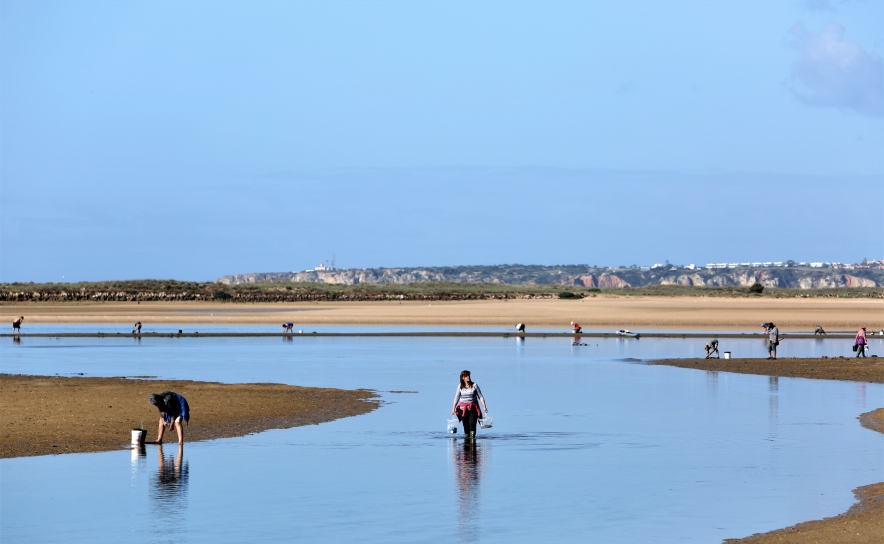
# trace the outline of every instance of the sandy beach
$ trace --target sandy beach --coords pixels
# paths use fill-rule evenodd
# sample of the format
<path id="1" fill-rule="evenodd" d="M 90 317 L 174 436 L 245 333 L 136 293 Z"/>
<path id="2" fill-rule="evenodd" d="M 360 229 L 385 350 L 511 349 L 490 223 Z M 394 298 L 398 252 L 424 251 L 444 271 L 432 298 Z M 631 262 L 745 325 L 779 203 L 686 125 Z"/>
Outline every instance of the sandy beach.
<path id="1" fill-rule="evenodd" d="M 884 383 L 884 358 L 872 357 L 857 358 L 837 357 L 825 357 L 823 358 L 779 358 L 774 361 L 764 358 L 710 359 L 673 359 L 650 361 L 651 365 L 664 365 L 695 369 L 783 377 L 856 381 L 871 383 Z"/>
<path id="2" fill-rule="evenodd" d="M 170 390 L 180 393 L 187 399 L 192 411 L 190 423 L 185 427 L 185 442 L 242 436 L 270 429 L 316 424 L 370 412 L 380 405 L 371 391 L 300 387 L 277 384 L 224 384 L 205 382 L 114 378 L 47 377 L 0 374 L 0 391 L 4 416 L 0 433 L 0 458 L 114 450 L 129 445 L 131 430 L 143 422 L 148 441 L 156 441 L 159 411 L 148 403 L 149 394 Z M 163 442 L 177 442 L 177 435 L 174 430 L 164 436 Z"/>
<path id="3" fill-rule="evenodd" d="M 329 325 L 334 324 L 452 326 L 492 326 L 511 327 L 520 321 L 531 327 L 569 327 L 570 321 L 578 321 L 585 329 L 602 328 L 628 328 L 746 330 L 759 331 L 761 322 L 774 322 L 784 331 L 811 331 L 818 323 L 828 330 L 852 331 L 866 325 L 870 331 L 884 329 L 884 299 L 797 298 L 793 299 L 701 297 L 628 297 L 605 294 L 576 300 L 465 301 L 424 303 L 366 302 L 262 303 L 184 302 L 103 302 L 7 303 L 0 305 L 0 321 L 10 323 L 19 315 L 25 316 L 24 333 L 29 323 L 119 323 L 127 326 L 137 321 L 143 322 L 146 333 L 152 324 L 268 325 L 269 330 L 279 329 L 281 323 Z"/>

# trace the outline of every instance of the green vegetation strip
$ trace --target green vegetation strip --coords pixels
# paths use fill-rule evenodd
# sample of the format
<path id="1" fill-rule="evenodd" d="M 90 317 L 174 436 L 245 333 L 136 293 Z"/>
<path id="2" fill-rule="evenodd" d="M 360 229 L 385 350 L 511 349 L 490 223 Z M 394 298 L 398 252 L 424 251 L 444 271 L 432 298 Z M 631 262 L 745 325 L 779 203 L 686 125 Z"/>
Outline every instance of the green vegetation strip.
<path id="1" fill-rule="evenodd" d="M 537 284 L 420 282 L 405 284 L 365 284 L 353 285 L 295 282 L 265 282 L 228 285 L 215 282 L 186 282 L 171 280 L 130 280 L 118 281 L 67 283 L 0 283 L 0 301 L 51 301 L 60 300 L 75 301 L 98 300 L 193 300 L 225 302 L 300 301 L 418 300 L 460 300 L 526 298 L 557 298 L 577 300 L 602 293 L 624 296 L 742 297 L 784 298 L 884 298 L 884 288 L 855 288 L 793 289 L 763 288 L 762 292 L 752 287 L 700 287 L 673 285 L 650 285 L 639 287 L 601 289 L 568 285 Z"/>

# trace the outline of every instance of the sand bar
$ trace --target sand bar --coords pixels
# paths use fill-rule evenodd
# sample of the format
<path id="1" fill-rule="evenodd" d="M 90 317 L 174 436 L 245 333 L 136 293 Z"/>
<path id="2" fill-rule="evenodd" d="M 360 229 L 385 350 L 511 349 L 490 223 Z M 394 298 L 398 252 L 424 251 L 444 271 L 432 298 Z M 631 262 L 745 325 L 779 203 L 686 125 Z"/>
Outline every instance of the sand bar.
<path id="1" fill-rule="evenodd" d="M 546 300 L 397 302 L 228 303 L 222 302 L 98 302 L 6 303 L 0 305 L 0 321 L 10 323 L 19 315 L 25 315 L 24 332 L 30 323 L 116 323 L 128 325 L 141 320 L 147 333 L 151 324 L 213 324 L 218 325 L 263 324 L 278 330 L 281 323 L 290 321 L 296 324 L 339 325 L 512 326 L 516 323 L 526 323 L 530 327 L 568 327 L 571 321 L 577 321 L 586 329 L 600 328 L 717 329 L 757 330 L 762 322 L 774 322 L 784 331 L 811 331 L 818 323 L 828 330 L 856 330 L 860 325 L 876 331 L 884 329 L 884 299 L 860 298 L 761 298 L 617 296 L 605 294 L 576 300 Z"/>
<path id="2" fill-rule="evenodd" d="M 143 422 L 149 442 L 156 439 L 159 411 L 147 402 L 150 394 L 171 390 L 186 396 L 192 412 L 190 423 L 185 428 L 185 442 L 241 436 L 276 428 L 286 428 L 320 423 L 371 412 L 380 405 L 372 391 L 301 387 L 276 384 L 227 384 L 188 381 L 82 377 L 47 377 L 0 374 L 0 398 L 4 415 L 0 432 L 0 458 L 114 450 L 129 445 L 131 430 Z M 173 431 L 164 437 L 164 442 L 177 442 L 177 434 Z"/>
<path id="3" fill-rule="evenodd" d="M 671 359 L 651 361 L 647 364 L 674 366 L 682 368 L 784 377 L 854 381 L 870 383 L 884 383 L 884 358 L 874 357 L 855 358 L 839 357 L 826 357 L 822 358 L 779 358 L 773 361 L 765 358 L 713 359 Z"/>

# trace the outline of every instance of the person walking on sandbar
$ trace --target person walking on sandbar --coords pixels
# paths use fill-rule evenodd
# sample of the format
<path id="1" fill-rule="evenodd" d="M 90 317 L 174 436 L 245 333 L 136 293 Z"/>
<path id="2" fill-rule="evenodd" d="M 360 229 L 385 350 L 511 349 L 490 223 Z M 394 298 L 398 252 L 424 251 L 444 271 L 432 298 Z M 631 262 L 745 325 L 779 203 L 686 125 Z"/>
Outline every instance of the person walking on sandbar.
<path id="1" fill-rule="evenodd" d="M 459 384 L 455 395 L 453 407 L 451 413 L 456 416 L 463 423 L 463 427 L 465 438 L 469 440 L 475 440 L 477 422 L 482 416 L 482 412 L 479 407 L 478 401 L 480 400 L 486 413 L 488 411 L 485 399 L 478 385 L 471 381 L 471 375 L 469 370 L 465 370 L 460 373 Z"/>
<path id="2" fill-rule="evenodd" d="M 776 351 L 779 343 L 779 333 L 778 329 L 774 323 L 769 322 L 762 325 L 765 329 L 768 335 L 768 359 L 776 359 L 777 355 Z"/>
<path id="3" fill-rule="evenodd" d="M 189 406 L 186 399 L 181 395 L 170 391 L 159 394 L 151 394 L 149 398 L 149 403 L 157 407 L 160 413 L 158 436 L 156 442 L 158 444 L 162 443 L 163 434 L 167 426 L 171 432 L 172 426 L 176 429 L 178 437 L 178 443 L 183 445 L 184 437 L 184 430 L 182 426 L 182 422 L 189 422 L 190 412 Z"/>
<path id="4" fill-rule="evenodd" d="M 854 349 L 857 353 L 856 357 L 866 357 L 865 353 L 865 349 L 867 342 L 866 331 L 866 327 L 861 327 L 856 335 Z"/>
<path id="5" fill-rule="evenodd" d="M 20 335 L 21 330 L 20 329 L 22 321 L 23 323 L 24 318 L 25 317 L 21 316 L 14 320 L 12 324 L 12 330 L 14 335 L 17 331 Z"/>
<path id="6" fill-rule="evenodd" d="M 705 344 L 704 348 L 706 352 L 706 359 L 711 358 L 713 353 L 719 358 L 720 358 L 718 347 L 719 343 L 718 339 L 713 339 Z"/>

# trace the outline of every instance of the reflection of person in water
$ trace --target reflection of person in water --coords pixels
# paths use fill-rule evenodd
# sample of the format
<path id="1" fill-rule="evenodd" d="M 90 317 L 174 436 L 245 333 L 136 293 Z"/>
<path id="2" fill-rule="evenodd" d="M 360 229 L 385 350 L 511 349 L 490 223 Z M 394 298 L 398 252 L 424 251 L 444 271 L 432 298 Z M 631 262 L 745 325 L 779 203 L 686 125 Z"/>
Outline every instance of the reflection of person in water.
<path id="1" fill-rule="evenodd" d="M 170 486 L 179 487 L 187 481 L 187 471 L 183 464 L 183 444 L 179 443 L 175 457 L 165 458 L 162 444 L 158 444 L 158 483 L 162 486 Z"/>
<path id="2" fill-rule="evenodd" d="M 485 452 L 484 446 L 470 441 L 466 441 L 461 445 L 456 445 L 453 450 L 454 459 L 456 470 L 456 481 L 458 492 L 459 530 L 463 533 L 473 533 L 479 528 L 476 526 L 480 483 L 482 476 L 482 466 Z"/>
<path id="3" fill-rule="evenodd" d="M 158 454 L 158 469 L 157 476 L 150 490 L 153 505 L 157 510 L 158 516 L 167 522 L 171 523 L 170 530 L 174 534 L 179 527 L 177 524 L 184 515 L 184 505 L 182 501 L 186 498 L 189 470 L 188 464 L 183 460 L 183 444 L 178 444 L 175 456 L 164 456 L 163 447 L 160 443 L 157 448 Z"/>
<path id="4" fill-rule="evenodd" d="M 169 391 L 159 394 L 151 394 L 149 398 L 149 403 L 156 406 L 160 413 L 158 433 L 156 443 L 162 443 L 163 435 L 167 425 L 170 431 L 174 425 L 177 432 L 179 445 L 183 443 L 184 431 L 182 426 L 183 422 L 189 422 L 190 412 L 189 406 L 186 399 L 182 395 Z"/>

